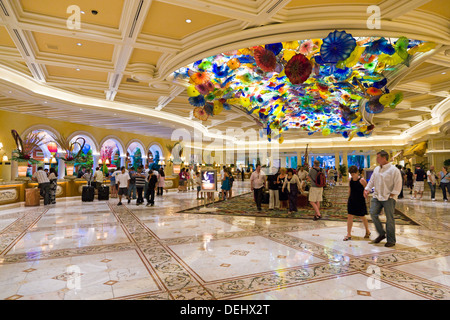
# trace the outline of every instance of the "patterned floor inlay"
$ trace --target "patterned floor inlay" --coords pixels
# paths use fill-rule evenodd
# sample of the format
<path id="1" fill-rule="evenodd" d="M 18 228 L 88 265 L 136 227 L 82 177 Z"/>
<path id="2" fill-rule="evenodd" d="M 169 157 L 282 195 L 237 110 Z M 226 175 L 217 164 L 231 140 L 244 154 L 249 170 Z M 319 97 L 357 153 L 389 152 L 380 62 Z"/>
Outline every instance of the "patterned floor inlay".
<path id="1" fill-rule="evenodd" d="M 188 213 L 203 204 L 196 198 L 196 192 L 190 191 L 186 193 L 171 192 L 156 198 L 155 207 L 135 206 L 135 202 L 117 207 L 117 199 L 83 204 L 79 198 L 61 200 L 55 205 L 30 208 L 20 205 L 0 207 L 0 299 L 13 300 L 43 299 L 54 300 L 106 299 L 159 300 L 212 300 L 216 299 L 253 300 L 279 299 L 322 300 L 338 299 L 361 300 L 450 300 L 450 267 L 448 217 L 448 204 L 424 200 L 420 204 L 408 199 L 399 200 L 398 206 L 406 216 L 396 230 L 396 247 L 386 248 L 383 241 L 376 245 L 368 243 L 378 235 L 370 222 L 371 239 L 364 239 L 365 230 L 360 222 L 355 221 L 351 241 L 343 241 L 347 231 L 345 221 L 339 218 L 329 220 L 291 219 L 285 215 L 269 216 L 198 213 Z M 238 196 L 248 192 L 249 183 L 236 181 L 233 193 Z M 328 198 L 336 202 L 340 195 L 333 195 Z"/>

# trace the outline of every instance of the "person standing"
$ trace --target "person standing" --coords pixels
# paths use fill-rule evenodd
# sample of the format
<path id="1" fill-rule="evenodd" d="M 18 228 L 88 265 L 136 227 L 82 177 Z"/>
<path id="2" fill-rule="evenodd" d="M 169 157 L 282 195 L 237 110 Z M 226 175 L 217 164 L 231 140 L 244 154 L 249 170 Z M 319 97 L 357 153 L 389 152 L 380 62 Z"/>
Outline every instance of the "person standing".
<path id="1" fill-rule="evenodd" d="M 379 165 L 374 170 L 370 180 L 364 191 L 364 197 L 367 197 L 370 191 L 374 188 L 374 192 L 370 207 L 370 214 L 379 236 L 370 243 L 378 243 L 387 237 L 387 241 L 384 247 L 390 247 L 394 246 L 396 242 L 395 231 L 395 221 L 394 217 L 396 200 L 401 191 L 402 185 L 401 173 L 395 166 L 389 163 L 389 154 L 383 150 L 379 152 L 378 151 L 376 160 Z M 386 230 L 384 230 L 379 218 L 382 208 L 386 216 Z"/>
<path id="2" fill-rule="evenodd" d="M 100 167 L 97 167 L 95 172 L 94 175 L 93 179 L 95 183 L 95 188 L 98 190 L 101 186 L 102 182 L 103 184 L 104 178 L 103 173 L 100 169 Z"/>
<path id="3" fill-rule="evenodd" d="M 320 167 L 320 163 L 318 160 L 314 160 L 313 167 L 309 171 L 308 178 L 311 183 L 311 187 L 309 193 L 308 199 L 310 203 L 314 209 L 315 213 L 313 220 L 315 221 L 322 218 L 320 211 L 320 202 L 323 201 L 323 187 L 316 184 L 319 173 L 324 173 Z"/>
<path id="4" fill-rule="evenodd" d="M 250 179 L 251 189 L 254 193 L 254 197 L 258 212 L 259 211 L 261 211 L 261 205 L 263 197 L 263 193 L 266 180 L 266 175 L 261 170 L 261 165 L 257 163 L 256 167 L 256 171 L 252 172 Z"/>
<path id="5" fill-rule="evenodd" d="M 283 192 L 286 188 L 287 190 L 289 202 L 289 207 L 288 212 L 289 214 L 293 214 L 298 211 L 297 210 L 297 200 L 298 194 L 301 189 L 301 184 L 298 175 L 294 174 L 294 170 L 290 167 L 287 171 L 287 176 L 283 183 L 282 190 Z"/>
<path id="6" fill-rule="evenodd" d="M 157 195 L 163 196 L 165 183 L 165 173 L 163 168 L 161 167 L 159 170 L 158 180 L 157 187 Z"/>
<path id="7" fill-rule="evenodd" d="M 281 168 L 280 171 L 280 173 L 277 178 L 277 181 L 279 193 L 280 209 L 288 209 L 288 202 L 289 198 L 288 194 L 287 189 L 283 191 L 282 187 L 287 176 L 286 172 L 286 168 Z"/>
<path id="8" fill-rule="evenodd" d="M 178 192 L 182 192 L 184 191 L 186 187 L 185 185 L 186 181 L 185 168 L 182 168 L 179 174 L 179 183 Z"/>
<path id="9" fill-rule="evenodd" d="M 203 192 L 201 192 L 201 177 L 200 172 L 197 171 L 195 174 L 195 177 L 194 182 L 196 187 L 197 193 L 197 200 L 202 199 L 203 199 Z"/>
<path id="10" fill-rule="evenodd" d="M 423 195 L 424 187 L 424 182 L 426 177 L 426 173 L 425 172 L 420 166 L 421 165 L 416 165 L 416 169 L 414 175 L 415 179 L 414 190 L 414 195 L 412 198 L 412 199 L 416 199 L 418 192 L 420 195 L 419 201 L 420 200 L 421 200 Z"/>
<path id="11" fill-rule="evenodd" d="M 230 184 L 230 177 L 229 173 L 225 168 L 222 177 L 222 185 L 221 183 L 222 196 L 223 200 L 226 200 L 227 196 L 228 193 L 231 187 Z"/>
<path id="12" fill-rule="evenodd" d="M 90 186 L 91 186 L 94 180 L 94 176 L 91 172 L 90 168 L 87 168 L 83 176 L 81 177 L 87 181 L 87 185 Z"/>
<path id="13" fill-rule="evenodd" d="M 38 170 L 33 174 L 32 179 L 33 181 L 37 181 L 38 182 L 38 186 L 40 190 L 40 194 L 44 199 L 44 205 L 48 205 L 51 204 L 50 197 L 50 181 L 48 177 L 46 172 L 44 171 L 42 167 L 38 167 Z"/>
<path id="14" fill-rule="evenodd" d="M 352 236 L 351 233 L 353 224 L 353 220 L 354 216 L 361 217 L 366 231 L 364 238 L 370 238 L 370 232 L 367 218 L 364 216 L 368 214 L 367 209 L 366 201 L 364 195 L 364 189 L 367 185 L 366 181 L 358 172 L 358 168 L 354 165 L 349 168 L 349 172 L 351 175 L 351 179 L 349 183 L 349 196 L 347 204 L 348 217 L 347 222 L 347 236 L 342 240 L 346 241 L 351 240 Z"/>
<path id="15" fill-rule="evenodd" d="M 116 198 L 117 196 L 117 194 L 115 182 L 115 178 L 114 169 L 111 169 L 109 173 L 110 182 L 111 196 L 112 198 Z"/>
<path id="16" fill-rule="evenodd" d="M 130 167 L 128 173 L 130 177 L 130 183 L 128 189 L 128 203 L 130 203 L 131 199 L 136 199 L 136 190 L 135 177 L 136 171 L 134 167 Z"/>
<path id="17" fill-rule="evenodd" d="M 440 173 L 440 178 L 441 178 L 440 182 L 440 186 L 442 190 L 443 194 L 443 201 L 446 202 L 448 201 L 447 194 L 447 190 L 450 195 L 450 174 L 446 166 L 445 165 L 442 169 L 442 170 Z"/>
<path id="18" fill-rule="evenodd" d="M 269 192 L 269 210 L 278 209 L 279 209 L 280 205 L 279 200 L 279 196 L 278 175 L 278 170 L 274 167 L 272 167 L 272 174 L 267 177 L 267 180 Z"/>
<path id="19" fill-rule="evenodd" d="M 118 205 L 122 205 L 122 196 L 124 196 L 128 198 L 128 203 L 130 203 L 130 199 L 128 195 L 128 190 L 130 182 L 130 176 L 128 172 L 126 170 L 124 166 L 122 166 L 121 169 L 121 173 L 116 176 L 116 180 L 118 187 L 118 194 L 119 200 Z"/>
<path id="20" fill-rule="evenodd" d="M 150 169 L 149 174 L 147 178 L 148 185 L 147 200 L 147 205 L 145 206 L 154 206 L 155 190 L 156 187 L 158 182 L 158 179 L 156 175 L 153 170 Z"/>
<path id="21" fill-rule="evenodd" d="M 330 166 L 330 168 L 327 173 L 327 178 L 328 182 L 330 185 L 334 185 L 335 177 L 335 171 L 332 166 L 331 168 Z"/>
<path id="22" fill-rule="evenodd" d="M 410 193 L 408 194 L 412 194 L 414 184 L 413 179 L 414 176 L 410 168 L 407 168 L 406 173 L 406 186 L 410 189 Z"/>
<path id="23" fill-rule="evenodd" d="M 56 199 L 57 181 L 57 176 L 58 176 L 55 168 L 50 168 L 48 177 L 50 182 L 50 200 L 51 204 L 56 204 Z"/>
<path id="24" fill-rule="evenodd" d="M 300 189 L 302 193 L 303 192 L 305 191 L 306 184 L 308 173 L 309 172 L 305 171 L 303 166 L 300 166 L 299 170 L 297 174 L 300 181 L 301 187 Z"/>
<path id="25" fill-rule="evenodd" d="M 437 200 L 435 199 L 436 183 L 436 177 L 434 169 L 434 166 L 430 166 L 430 170 L 428 170 L 426 174 L 427 176 L 427 182 L 430 188 L 431 192 L 431 200 L 433 201 Z"/>
<path id="26" fill-rule="evenodd" d="M 137 168 L 137 171 L 134 176 L 135 178 L 135 183 L 137 195 L 137 198 L 136 205 L 140 205 L 144 203 L 144 201 L 143 194 L 146 182 L 146 175 L 143 171 L 144 169 L 142 165 Z"/>
<path id="27" fill-rule="evenodd" d="M 189 176 L 189 180 L 190 184 L 192 190 L 194 190 L 194 186 L 195 172 L 193 166 L 190 166 Z"/>

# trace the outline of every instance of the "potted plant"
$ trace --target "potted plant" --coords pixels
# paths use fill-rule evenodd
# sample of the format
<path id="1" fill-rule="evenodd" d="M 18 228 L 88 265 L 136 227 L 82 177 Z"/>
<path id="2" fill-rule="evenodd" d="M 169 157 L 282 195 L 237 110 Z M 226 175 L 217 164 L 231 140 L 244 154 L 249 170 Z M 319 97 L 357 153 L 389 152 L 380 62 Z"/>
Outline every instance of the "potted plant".
<path id="1" fill-rule="evenodd" d="M 13 152 L 12 160 L 17 161 L 18 163 L 18 167 L 19 177 L 26 177 L 28 166 L 28 164 L 35 164 L 39 162 L 39 161 L 32 159 L 31 154 L 32 156 L 33 151 L 40 146 L 45 138 L 44 136 L 41 136 L 37 133 L 32 132 L 27 135 L 24 140 L 22 140 L 16 130 L 11 130 L 12 135 L 16 143 L 17 148 Z"/>
<path id="2" fill-rule="evenodd" d="M 64 160 L 66 167 L 67 173 L 67 177 L 72 177 L 73 175 L 75 162 L 80 159 L 81 154 L 85 144 L 85 139 L 79 136 L 74 142 L 70 142 L 64 135 L 60 135 L 55 141 L 64 152 L 63 156 L 59 156 L 58 159 Z M 78 153 L 74 153 L 75 147 L 77 144 L 79 147 Z"/>
<path id="3" fill-rule="evenodd" d="M 347 166 L 344 164 L 340 165 L 339 166 L 339 171 L 341 175 L 342 179 L 342 182 L 347 182 L 348 179 L 347 174 Z"/>

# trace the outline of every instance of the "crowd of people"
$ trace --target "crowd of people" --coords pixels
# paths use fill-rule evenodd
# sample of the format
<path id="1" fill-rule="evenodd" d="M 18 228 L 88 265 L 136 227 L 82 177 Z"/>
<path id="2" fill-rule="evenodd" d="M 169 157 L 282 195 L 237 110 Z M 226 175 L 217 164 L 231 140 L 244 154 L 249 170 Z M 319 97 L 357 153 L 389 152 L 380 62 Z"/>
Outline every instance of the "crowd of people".
<path id="1" fill-rule="evenodd" d="M 444 202 L 448 201 L 447 193 L 450 194 L 450 174 L 446 166 L 442 167 L 441 171 L 437 172 L 432 164 L 426 172 L 418 163 L 415 167 L 414 172 L 409 168 L 403 167 L 397 164 L 397 168 L 400 170 L 402 178 L 402 183 L 410 190 L 411 200 L 420 200 L 422 199 L 426 181 L 430 189 L 432 201 L 436 201 L 436 191 L 438 187 L 441 188 Z M 404 198 L 403 189 L 399 197 L 400 199 Z"/>
<path id="2" fill-rule="evenodd" d="M 134 199 L 136 199 L 136 205 L 139 206 L 144 204 L 144 198 L 147 202 L 146 206 L 154 206 L 155 202 L 155 190 L 156 192 L 156 196 L 163 196 L 165 180 L 165 174 L 163 168 L 157 170 L 153 170 L 146 166 L 141 165 L 136 168 L 131 167 L 127 170 L 124 166 L 115 171 L 113 170 L 109 172 L 111 194 L 112 198 L 118 197 L 119 201 L 117 205 L 122 205 L 122 199 L 126 197 L 128 205 Z"/>
<path id="3" fill-rule="evenodd" d="M 316 160 L 313 167 L 309 168 L 302 166 L 297 170 L 290 168 L 271 168 L 271 175 L 266 175 L 261 169 L 261 165 L 257 165 L 255 170 L 250 177 L 251 190 L 253 191 L 257 210 L 260 211 L 265 189 L 269 189 L 269 210 L 280 209 L 287 209 L 288 213 L 292 215 L 297 212 L 297 198 L 299 194 L 304 193 L 308 185 L 308 199 L 315 212 L 314 220 L 318 220 L 322 218 L 320 210 L 320 204 L 323 200 L 323 189 L 326 184 L 327 177 L 324 170 L 320 166 L 320 162 Z M 332 173 L 333 179 L 334 181 L 334 173 Z"/>

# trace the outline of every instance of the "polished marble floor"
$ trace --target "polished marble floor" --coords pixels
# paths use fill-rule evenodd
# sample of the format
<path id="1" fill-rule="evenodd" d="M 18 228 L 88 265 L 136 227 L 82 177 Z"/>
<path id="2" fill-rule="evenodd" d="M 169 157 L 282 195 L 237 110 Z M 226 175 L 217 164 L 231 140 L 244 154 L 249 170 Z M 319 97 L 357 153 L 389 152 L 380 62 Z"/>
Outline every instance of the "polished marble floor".
<path id="1" fill-rule="evenodd" d="M 450 298 L 450 263 L 449 246 L 450 203 L 442 202 L 442 195 L 438 194 L 437 201 L 432 201 L 426 192 L 422 200 L 411 200 L 406 191 L 406 198 L 398 201 L 397 208 L 420 225 L 415 226 L 403 225 L 397 227 L 397 245 L 392 248 L 385 248 L 383 243 L 375 245 L 363 238 L 364 230 L 361 222 L 354 222 L 352 241 L 341 241 L 346 234 L 346 222 L 334 221 L 255 217 L 234 217 L 210 214 L 186 214 L 177 212 L 203 204 L 196 197 L 196 192 L 179 193 L 172 191 L 157 199 L 154 207 L 136 206 L 134 202 L 117 207 L 117 199 L 82 203 L 80 198 L 59 199 L 55 205 L 35 207 L 24 207 L 23 203 L 0 206 L 0 299 L 16 300 L 47 299 L 149 299 L 153 300 L 186 299 L 269 300 L 277 299 L 326 300 L 391 300 L 396 299 L 419 300 L 446 300 Z M 249 191 L 249 183 L 237 181 L 233 189 L 235 196 Z M 377 236 L 371 222 L 372 239 Z"/>

